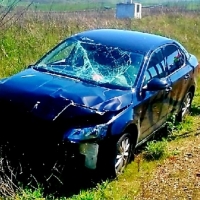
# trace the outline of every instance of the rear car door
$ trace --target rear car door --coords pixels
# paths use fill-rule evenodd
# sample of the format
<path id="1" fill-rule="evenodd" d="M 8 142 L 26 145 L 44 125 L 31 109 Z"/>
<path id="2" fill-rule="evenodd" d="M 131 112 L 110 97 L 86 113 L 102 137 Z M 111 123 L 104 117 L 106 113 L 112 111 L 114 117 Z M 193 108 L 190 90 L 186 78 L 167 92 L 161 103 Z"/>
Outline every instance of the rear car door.
<path id="1" fill-rule="evenodd" d="M 183 99 L 190 86 L 190 80 L 192 76 L 193 71 L 193 67 L 186 62 L 186 56 L 185 54 L 179 46 L 175 44 L 169 44 L 164 47 L 164 55 L 166 58 L 166 62 L 168 77 L 170 79 L 172 83 L 172 87 L 169 107 L 169 113 L 174 112 L 178 112 L 180 108 Z"/>

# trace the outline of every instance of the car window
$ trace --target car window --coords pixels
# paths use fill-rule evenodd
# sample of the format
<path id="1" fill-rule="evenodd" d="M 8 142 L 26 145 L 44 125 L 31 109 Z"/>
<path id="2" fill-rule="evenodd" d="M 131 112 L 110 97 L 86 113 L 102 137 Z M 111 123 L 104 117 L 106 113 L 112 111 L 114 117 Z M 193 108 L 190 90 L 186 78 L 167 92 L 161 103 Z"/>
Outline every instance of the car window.
<path id="1" fill-rule="evenodd" d="M 173 73 L 175 71 L 181 67 L 181 65 L 182 67 L 185 61 L 185 57 L 178 47 L 174 45 L 168 45 L 166 46 L 165 46 L 164 50 L 166 58 L 167 66 L 169 74 Z"/>
<path id="2" fill-rule="evenodd" d="M 150 58 L 150 59 L 147 69 L 145 73 L 145 79 L 144 84 L 145 84 L 151 80 L 153 78 L 162 78 L 166 76 L 165 63 L 164 57 L 162 51 L 162 49 L 160 48 L 153 52 L 151 57 Z"/>
<path id="3" fill-rule="evenodd" d="M 181 45 L 178 41 L 177 43 L 181 49 L 183 54 L 184 54 L 184 55 L 188 60 L 190 58 L 190 54 L 188 52 L 182 45 L 182 43 Z"/>

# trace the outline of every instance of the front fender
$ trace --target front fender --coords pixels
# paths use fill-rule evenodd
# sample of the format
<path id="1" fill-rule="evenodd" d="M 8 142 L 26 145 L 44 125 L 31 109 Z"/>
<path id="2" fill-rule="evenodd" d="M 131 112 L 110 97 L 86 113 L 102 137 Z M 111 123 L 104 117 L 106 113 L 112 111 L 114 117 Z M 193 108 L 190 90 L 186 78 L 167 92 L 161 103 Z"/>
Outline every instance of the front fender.
<path id="1" fill-rule="evenodd" d="M 124 110 L 114 117 L 113 117 L 112 121 L 113 121 L 111 125 L 110 132 L 111 135 L 114 136 L 120 135 L 120 134 L 124 132 L 125 128 L 130 124 L 135 122 L 136 121 L 138 120 L 134 119 L 134 114 L 132 106 L 130 106 Z"/>

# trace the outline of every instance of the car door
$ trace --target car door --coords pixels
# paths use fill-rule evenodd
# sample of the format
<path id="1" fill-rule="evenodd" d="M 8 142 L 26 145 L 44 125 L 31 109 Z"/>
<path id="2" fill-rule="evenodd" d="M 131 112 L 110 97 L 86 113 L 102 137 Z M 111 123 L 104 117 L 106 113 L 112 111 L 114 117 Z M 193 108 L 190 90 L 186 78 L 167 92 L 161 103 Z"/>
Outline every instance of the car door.
<path id="1" fill-rule="evenodd" d="M 164 55 L 166 58 L 166 62 L 168 77 L 171 80 L 172 84 L 172 90 L 170 91 L 171 95 L 169 107 L 169 113 L 176 112 L 178 112 L 180 108 L 181 103 L 189 87 L 190 82 L 190 78 L 192 75 L 193 67 L 186 63 L 186 56 L 184 52 L 180 49 L 178 45 L 174 44 L 169 44 L 164 47 Z"/>
<path id="2" fill-rule="evenodd" d="M 169 102 L 169 92 L 170 88 L 165 89 L 167 90 L 151 91 L 145 91 L 141 100 L 141 104 L 137 107 L 137 112 L 140 117 L 140 140 L 144 139 L 146 137 L 161 126 L 166 120 L 167 114 L 168 114 Z M 144 73 L 144 81 L 142 85 L 143 89 L 149 81 L 154 78 L 165 79 L 167 75 L 165 59 L 163 55 L 162 48 L 159 48 L 156 50 L 151 54 L 149 62 L 147 67 Z"/>

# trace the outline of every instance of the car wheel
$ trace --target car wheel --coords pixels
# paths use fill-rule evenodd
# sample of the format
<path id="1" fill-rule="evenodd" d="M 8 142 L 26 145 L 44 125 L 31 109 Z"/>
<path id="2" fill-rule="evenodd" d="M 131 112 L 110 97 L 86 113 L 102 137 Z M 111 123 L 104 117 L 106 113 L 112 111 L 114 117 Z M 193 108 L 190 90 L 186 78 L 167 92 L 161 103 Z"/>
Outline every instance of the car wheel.
<path id="1" fill-rule="evenodd" d="M 127 165 L 130 161 L 130 160 L 132 153 L 133 145 L 132 140 L 129 133 L 126 133 L 122 135 L 118 141 L 116 147 L 118 148 L 116 148 L 115 165 L 115 172 L 116 176 L 122 173 Z"/>
<path id="2" fill-rule="evenodd" d="M 177 117 L 178 121 L 180 121 L 180 122 L 184 120 L 182 119 L 186 118 L 184 117 L 190 113 L 191 106 L 193 97 L 193 94 L 190 90 L 189 93 L 188 91 L 184 98 L 181 106 L 181 109 Z"/>

